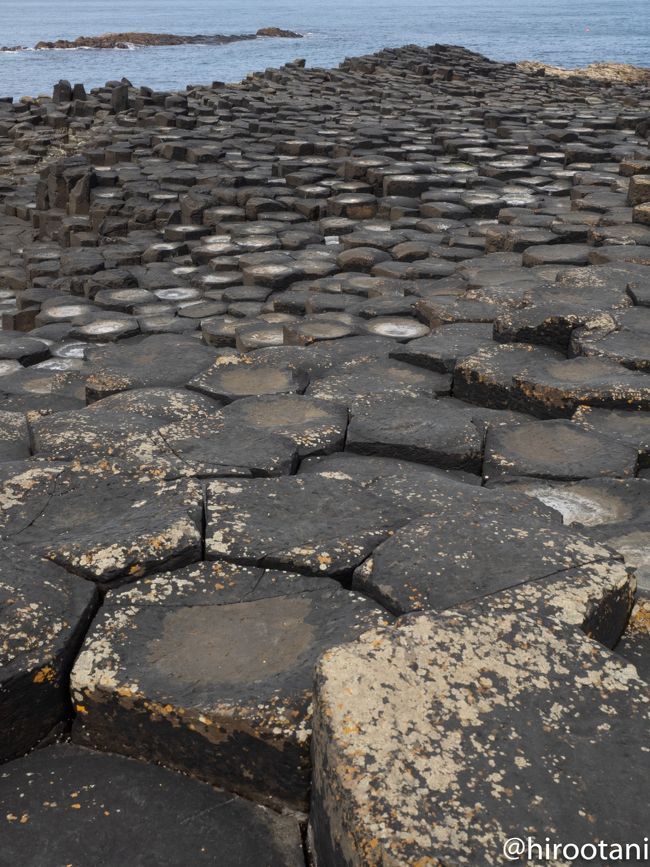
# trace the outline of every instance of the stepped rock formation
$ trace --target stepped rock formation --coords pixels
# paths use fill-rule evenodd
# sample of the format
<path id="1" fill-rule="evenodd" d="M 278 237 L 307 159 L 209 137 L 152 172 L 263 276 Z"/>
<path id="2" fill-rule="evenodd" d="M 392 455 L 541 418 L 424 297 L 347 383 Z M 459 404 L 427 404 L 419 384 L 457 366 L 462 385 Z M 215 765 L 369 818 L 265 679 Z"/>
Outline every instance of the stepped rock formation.
<path id="1" fill-rule="evenodd" d="M 269 865 L 333 867 L 501 864 L 514 853 L 521 863 L 608 863 L 622 860 L 608 845 L 642 845 L 648 813 L 650 625 L 650 91 L 646 83 L 543 76 L 451 46 L 405 47 L 347 60 L 336 69 L 307 69 L 301 59 L 232 84 L 191 85 L 181 93 L 133 87 L 125 78 L 92 90 L 60 80 L 50 98 L 0 101 L 0 703 L 2 857 L 10 863 L 59 863 Z M 515 845 L 565 844 L 545 859 Z"/>

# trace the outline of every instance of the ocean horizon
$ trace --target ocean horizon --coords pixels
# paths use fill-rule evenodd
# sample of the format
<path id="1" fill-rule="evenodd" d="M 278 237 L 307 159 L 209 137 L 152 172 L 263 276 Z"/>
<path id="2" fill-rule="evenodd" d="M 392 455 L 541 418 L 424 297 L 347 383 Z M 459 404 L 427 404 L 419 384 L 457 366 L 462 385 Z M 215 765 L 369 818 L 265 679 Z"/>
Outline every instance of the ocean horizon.
<path id="1" fill-rule="evenodd" d="M 331 0 L 322 3 L 258 0 L 188 0 L 180 7 L 176 0 L 116 0 L 109 6 L 96 0 L 70 0 L 57 4 L 55 16 L 48 0 L 2 0 L 3 20 L 0 24 L 0 46 L 33 46 L 39 41 L 133 31 L 182 34 L 226 34 L 253 33 L 260 27 L 275 26 L 303 33 L 303 39 L 263 39 L 220 46 L 193 45 L 120 49 L 42 50 L 0 54 L 0 97 L 50 93 L 53 84 L 62 78 L 91 87 L 103 85 L 106 81 L 126 77 L 135 84 L 170 90 L 184 89 L 187 84 L 214 81 L 237 82 L 251 72 L 304 58 L 309 66 L 335 67 L 345 58 L 405 44 L 457 44 L 499 60 L 536 60 L 567 67 L 581 66 L 596 61 L 612 61 L 650 67 L 650 21 L 646 0 L 575 0 L 569 5 L 563 0 L 459 0 L 453 8 L 439 0 L 407 0 L 403 3 Z"/>

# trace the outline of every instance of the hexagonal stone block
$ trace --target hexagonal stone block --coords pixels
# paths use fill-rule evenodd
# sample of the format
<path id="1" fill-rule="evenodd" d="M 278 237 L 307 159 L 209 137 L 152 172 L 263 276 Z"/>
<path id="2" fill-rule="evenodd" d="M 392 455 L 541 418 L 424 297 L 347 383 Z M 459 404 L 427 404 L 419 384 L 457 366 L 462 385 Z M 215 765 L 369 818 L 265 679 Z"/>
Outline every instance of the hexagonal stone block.
<path id="1" fill-rule="evenodd" d="M 89 401 L 100 399 L 116 392 L 136 388 L 160 386 L 183 386 L 192 378 L 214 362 L 215 352 L 191 337 L 161 334 L 149 337 L 136 344 L 125 346 L 116 345 L 93 349 L 88 352 L 90 371 L 86 386 Z"/>
<path id="2" fill-rule="evenodd" d="M 455 323 L 436 328 L 428 336 L 413 340 L 402 346 L 392 350 L 389 357 L 442 373 L 453 372 L 457 359 L 470 355 L 474 355 L 482 346 L 492 346 L 492 325 L 488 323 Z"/>
<path id="3" fill-rule="evenodd" d="M 573 331 L 598 317 L 598 311 L 589 306 L 558 302 L 551 304 L 542 304 L 506 312 L 498 317 L 494 323 L 494 339 L 502 343 L 517 342 L 548 346 L 563 352 L 567 351 Z"/>
<path id="4" fill-rule="evenodd" d="M 519 423 L 509 426 L 490 426 L 487 433 L 483 469 L 484 480 L 489 480 L 502 476 L 531 476 L 569 481 L 603 476 L 630 477 L 635 475 L 638 461 L 638 452 L 634 445 L 614 440 L 609 436 L 585 430 L 565 419 Z"/>
<path id="5" fill-rule="evenodd" d="M 76 459 L 111 459 L 117 457 L 128 460 L 154 460 L 156 455 L 154 432 L 162 426 L 187 419 L 206 419 L 217 412 L 221 404 L 204 396 L 177 389 L 159 387 L 138 389 L 117 393 L 91 404 L 82 410 L 33 419 L 31 426 L 35 454 L 43 458 L 68 461 Z M 160 445 L 156 452 L 160 453 L 164 450 Z"/>
<path id="6" fill-rule="evenodd" d="M 553 350 L 526 344 L 497 344 L 459 361 L 454 372 L 454 396 L 466 401 L 496 408 L 521 410 L 542 417 L 557 417 L 570 416 L 582 404 L 612 409 L 650 409 L 650 377 L 642 372 L 629 370 L 609 361 L 592 358 L 565 358 Z"/>
<path id="7" fill-rule="evenodd" d="M 379 478 L 374 475 L 365 482 L 334 471 L 286 478 L 215 482 L 208 484 L 207 496 L 206 558 L 333 577 L 349 575 L 394 529 L 427 512 L 436 504 L 472 488 L 434 474 L 423 473 L 400 486 L 398 479 L 389 475 Z"/>
<path id="8" fill-rule="evenodd" d="M 179 474 L 203 478 L 226 476 L 275 476 L 289 474 L 296 469 L 299 458 L 299 450 L 292 437 L 245 425 L 222 412 L 206 419 L 194 419 L 176 423 L 159 429 L 162 456 L 168 454 L 172 461 L 175 457 L 185 468 Z"/>
<path id="9" fill-rule="evenodd" d="M 628 443 L 636 447 L 639 455 L 639 467 L 645 467 L 650 466 L 650 414 L 642 412 L 631 412 L 620 410 L 611 410 L 601 409 L 585 406 L 580 406 L 572 418 L 574 423 L 587 430 L 592 430 L 620 441 Z"/>
<path id="10" fill-rule="evenodd" d="M 286 365 L 308 374 L 312 381 L 343 368 L 348 370 L 357 366 L 385 359 L 394 344 L 391 340 L 377 336 L 365 335 L 338 341 L 320 341 L 305 347 L 285 346 L 256 350 L 250 353 L 250 358 L 258 362 L 280 366 Z"/>
<path id="11" fill-rule="evenodd" d="M 527 267 L 551 265 L 573 266 L 586 265 L 590 262 L 589 255 L 594 249 L 587 244 L 538 244 L 524 249 L 522 257 L 522 264 Z"/>
<path id="12" fill-rule="evenodd" d="M 633 370 L 650 371 L 650 312 L 644 308 L 631 308 L 604 322 L 585 323 L 587 327 L 578 329 L 573 334 L 571 339 L 570 354 L 591 357 L 608 359 Z"/>
<path id="13" fill-rule="evenodd" d="M 232 359 L 223 359 L 188 382 L 188 388 L 202 393 L 227 403 L 246 397 L 279 394 L 294 394 L 304 392 L 309 382 L 308 374 L 286 367 L 276 367 L 268 365 L 252 363 L 237 363 Z"/>
<path id="14" fill-rule="evenodd" d="M 472 422 L 470 409 L 460 409 L 451 403 L 423 398 L 380 396 L 365 404 L 354 405 L 346 442 L 346 449 L 359 454 L 384 456 L 423 463 L 444 468 L 455 468 L 478 472 L 481 466 L 483 438 Z"/>
<path id="15" fill-rule="evenodd" d="M 76 662 L 70 683 L 78 714 L 72 737 L 84 743 L 161 763 L 264 802 L 305 808 L 310 776 L 309 750 L 313 667 L 321 652 L 386 620 L 384 610 L 363 597 L 342 589 L 336 582 L 221 563 L 201 563 L 176 572 L 163 574 L 109 596 Z"/>
<path id="16" fill-rule="evenodd" d="M 459 359 L 454 370 L 453 391 L 455 397 L 467 402 L 498 409 L 528 409 L 528 404 L 525 397 L 515 385 L 515 377 L 521 375 L 530 369 L 537 370 L 543 364 L 554 362 L 561 362 L 565 359 L 561 354 L 550 349 L 527 344 L 492 344 L 480 348 L 477 352 Z"/>
<path id="17" fill-rule="evenodd" d="M 515 494 L 466 488 L 430 510 L 430 514 L 403 527 L 375 548 L 372 557 L 354 572 L 352 587 L 373 597 L 391 611 L 398 614 L 427 609 L 441 610 L 530 581 L 534 581 L 596 562 L 617 564 L 612 553 L 586 537 L 555 524 L 548 509 L 532 507 L 530 499 Z"/>
<path id="18" fill-rule="evenodd" d="M 191 562 L 200 557 L 202 542 L 203 494 L 200 484 L 192 480 L 162 481 L 147 475 L 125 475 L 120 465 L 104 462 L 80 467 L 17 462 L 4 464 L 0 477 L 0 539 L 55 562 L 74 573 L 103 583 L 138 578 L 147 573 Z"/>
<path id="19" fill-rule="evenodd" d="M 361 324 L 357 318 L 348 314 L 323 313 L 308 316 L 301 320 L 283 324 L 283 341 L 284 345 L 306 346 L 316 342 L 342 339 L 358 335 Z"/>
<path id="20" fill-rule="evenodd" d="M 417 490 L 427 476 L 434 476 L 449 482 L 473 486 L 480 486 L 483 480 L 478 476 L 464 471 L 443 469 L 424 464 L 392 458 L 376 456 L 362 456 L 349 451 L 345 451 L 325 456 L 309 457 L 302 461 L 298 471 L 299 475 L 318 473 L 326 475 L 330 474 L 335 478 L 346 478 L 364 483 L 380 480 L 387 476 L 391 476 L 395 487 L 404 490 Z"/>
<path id="21" fill-rule="evenodd" d="M 256 431 L 262 437 L 280 436 L 293 442 L 300 457 L 311 455 L 327 454 L 342 449 L 348 424 L 348 413 L 346 408 L 329 401 L 324 401 L 301 395 L 269 395 L 255 398 L 249 398 L 236 401 L 224 410 L 223 415 L 235 429 L 240 426 Z"/>
<path id="22" fill-rule="evenodd" d="M 25 366 L 33 365 L 46 359 L 50 356 L 50 350 L 48 344 L 41 340 L 18 332 L 0 333 L 0 360 L 16 360 Z"/>
<path id="23" fill-rule="evenodd" d="M 403 865 L 421 863 L 488 864 L 501 862 L 505 840 L 516 836 L 544 844 L 551 827 L 559 840 L 598 846 L 600 841 L 619 841 L 621 827 L 642 828 L 647 809 L 646 735 L 649 718 L 647 687 L 634 668 L 603 647 L 553 618 L 536 614 L 540 603 L 520 598 L 513 611 L 513 595 L 508 594 L 465 611 L 409 618 L 396 628 L 374 631 L 325 655 L 317 671 L 313 745 L 315 773 L 310 823 L 319 864 L 373 867 L 388 863 Z"/>
<path id="24" fill-rule="evenodd" d="M 449 394 L 451 387 L 451 376 L 429 370 L 417 369 L 399 361 L 378 361 L 357 364 L 348 371 L 333 372 L 311 383 L 307 391 L 311 397 L 338 402 L 350 406 L 358 399 L 387 394 L 416 397 L 433 397 Z"/>
<path id="25" fill-rule="evenodd" d="M 43 857 L 56 864 L 105 863 L 154 864 L 165 867 L 186 863 L 195 865 L 233 867 L 251 863 L 276 867 L 302 867 L 304 860 L 298 823 L 292 817 L 279 815 L 236 796 L 162 768 L 118 756 L 102 754 L 68 744 L 58 744 L 4 766 L 0 775 L 0 805 L 3 827 L 3 856 L 10 862 L 43 863 Z"/>
<path id="26" fill-rule="evenodd" d="M 636 370 L 629 370 L 610 361 L 593 358 L 577 357 L 561 362 L 551 362 L 536 368 L 529 368 L 515 375 L 514 380 L 515 386 L 525 397 L 530 410 L 536 414 L 557 416 L 570 414 L 581 404 L 612 409 L 641 410 L 650 410 L 650 375 Z"/>
<path id="27" fill-rule="evenodd" d="M 93 585 L 71 576 L 58 566 L 24 551 L 5 541 L 2 545 L 3 556 L 0 562 L 0 716 L 0 760 L 4 761 L 24 753 L 33 747 L 71 712 L 68 690 L 68 675 L 87 626 L 99 603 L 99 594 Z"/>
<path id="28" fill-rule="evenodd" d="M 0 377 L 0 410 L 25 413 L 53 413 L 81 408 L 85 405 L 85 373 L 80 373 L 43 369 L 35 367 L 21 369 Z"/>

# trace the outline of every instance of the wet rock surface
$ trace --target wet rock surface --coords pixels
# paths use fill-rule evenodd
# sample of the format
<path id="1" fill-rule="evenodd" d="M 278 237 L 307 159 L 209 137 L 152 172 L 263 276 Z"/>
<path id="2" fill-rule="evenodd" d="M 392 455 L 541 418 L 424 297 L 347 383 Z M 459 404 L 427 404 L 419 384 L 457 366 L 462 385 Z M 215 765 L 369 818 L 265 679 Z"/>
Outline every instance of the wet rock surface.
<path id="1" fill-rule="evenodd" d="M 74 863 L 82 838 L 140 863 L 205 863 L 304 864 L 297 826 L 310 809 L 315 864 L 497 864 L 504 839 L 522 830 L 581 842 L 639 836 L 647 810 L 647 594 L 650 587 L 650 255 L 650 99 L 644 82 L 544 75 L 449 46 L 407 47 L 347 60 L 337 69 L 307 69 L 300 60 L 233 84 L 194 85 L 174 94 L 115 80 L 91 91 L 61 80 L 50 98 L 0 102 L 0 600 L 3 798 L 13 859 L 38 865 L 45 833 L 61 863 Z M 75 789 L 94 786 L 92 806 L 59 810 L 74 775 Z M 32 748 L 59 739 L 84 745 L 47 747 L 21 759 Z M 171 821 L 183 802 L 188 824 Z M 118 808 L 137 817 L 127 829 Z"/>

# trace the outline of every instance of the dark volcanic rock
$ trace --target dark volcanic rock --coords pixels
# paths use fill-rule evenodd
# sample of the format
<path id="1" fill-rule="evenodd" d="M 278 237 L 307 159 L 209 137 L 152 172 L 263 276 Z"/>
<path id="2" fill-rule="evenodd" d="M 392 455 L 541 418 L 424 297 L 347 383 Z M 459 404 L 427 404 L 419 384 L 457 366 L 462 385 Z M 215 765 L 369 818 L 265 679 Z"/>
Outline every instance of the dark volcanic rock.
<path id="1" fill-rule="evenodd" d="M 190 337 L 166 335 L 154 335 L 135 345 L 127 347 L 108 346 L 88 351 L 90 365 L 86 388 L 89 400 L 96 400 L 114 393 L 134 388 L 161 386 L 184 386 L 189 379 L 210 366 L 216 356 L 213 352 Z"/>
<path id="2" fill-rule="evenodd" d="M 482 457 L 482 437 L 472 422 L 470 409 L 464 410 L 446 402 L 406 397 L 390 397 L 380 397 L 354 408 L 346 441 L 346 448 L 356 453 L 368 455 L 380 455 L 429 464 L 440 467 L 479 471 Z"/>
<path id="3" fill-rule="evenodd" d="M 396 614 L 428 609 L 441 610 L 512 587 L 597 563 L 619 575 L 622 568 L 607 549 L 594 545 L 591 540 L 553 525 L 543 514 L 531 514 L 529 503 L 501 493 L 496 497 L 486 492 L 469 488 L 432 505 L 429 515 L 402 528 L 377 547 L 372 556 L 354 574 L 353 587 L 367 593 Z"/>
<path id="4" fill-rule="evenodd" d="M 0 499 L 3 509 L 0 519 L 0 538 L 26 551 L 48 559 L 79 575 L 105 583 L 119 579 L 131 580 L 172 565 L 183 565 L 199 558 L 201 549 L 201 528 L 203 509 L 202 489 L 195 481 L 164 482 L 143 472 L 141 477 L 132 477 L 119 466 L 102 463 L 75 468 L 60 464 L 6 463 L 0 473 Z"/>
<path id="5" fill-rule="evenodd" d="M 132 32 L 108 33 L 97 36 L 81 36 L 72 40 L 60 39 L 52 41 L 40 41 L 34 46 L 34 50 L 87 48 L 104 49 L 125 49 L 131 46 L 169 46 L 191 44 L 218 45 L 254 39 L 258 37 L 285 38 L 303 38 L 301 34 L 275 27 L 259 28 L 255 34 L 215 35 L 181 35 L 162 33 Z M 5 48 L 0 50 L 9 51 L 22 50 L 18 47 Z"/>
<path id="6" fill-rule="evenodd" d="M 3 857 L 9 861 L 23 860 L 35 865 L 49 863 L 70 864 L 88 862 L 115 865 L 127 862 L 140 867 L 153 863 L 169 867 L 182 863 L 236 867 L 243 864 L 265 864 L 271 867 L 298 867 L 304 863 L 299 827 L 294 818 L 284 817 L 232 795 L 158 767 L 117 756 L 102 754 L 62 743 L 5 766 L 0 774 L 0 801 L 3 818 Z"/>
<path id="7" fill-rule="evenodd" d="M 449 45 L 388 49 L 322 70 L 299 59 L 232 84 L 220 82 L 164 92 L 116 78 L 92 89 L 61 79 L 49 96 L 0 101 L 0 538 L 9 564 L 49 563 L 69 588 L 100 583 L 109 594 L 79 660 L 76 738 L 180 769 L 258 799 L 305 809 L 311 768 L 315 773 L 312 855 L 321 867 L 498 863 L 507 836 L 543 833 L 578 841 L 635 836 L 646 778 L 637 681 L 573 631 L 577 628 L 612 647 L 624 631 L 636 588 L 650 589 L 650 318 L 650 98 L 644 77 L 546 76 Z M 27 679 L 11 713 L 24 722 L 25 750 L 50 726 L 69 725 L 65 680 L 81 615 L 72 616 L 59 644 L 42 652 L 59 660 L 55 690 Z M 382 604 L 393 613 L 455 611 L 410 634 L 413 619 L 348 651 L 332 649 L 380 617 Z M 228 826 L 212 862 L 273 863 L 276 850 L 245 838 L 258 819 L 238 812 L 241 832 L 237 850 Z M 220 42 L 297 34 L 273 29 L 230 37 L 108 34 L 90 45 Z M 311 668 L 319 651 L 325 652 L 317 702 L 317 733 L 310 770 Z M 140 862 L 179 861 L 174 845 Z M 218 830 L 232 803 L 223 801 L 212 818 Z M 201 861 L 191 843 L 179 860 Z"/>
<path id="8" fill-rule="evenodd" d="M 363 597 L 342 589 L 336 582 L 221 563 L 204 563 L 148 580 L 129 590 L 110 593 L 76 663 L 72 677 L 72 692 L 79 713 L 72 737 L 92 746 L 161 763 L 260 801 L 305 809 L 310 773 L 309 757 L 313 666 L 321 652 L 387 620 L 384 610 Z"/>
<path id="9" fill-rule="evenodd" d="M 499 476 L 534 476 L 568 481 L 601 476 L 629 477 L 635 474 L 638 461 L 638 451 L 634 445 L 614 440 L 609 436 L 582 429 L 567 420 L 550 420 L 516 424 L 512 426 L 490 427 L 487 434 L 483 470 L 484 479 L 489 480 Z"/>
<path id="10" fill-rule="evenodd" d="M 364 481 L 334 470 L 291 478 L 232 482 L 213 482 L 208 486 L 207 505 L 206 554 L 208 558 L 289 570 L 306 574 L 338 577 L 347 575 L 367 557 L 377 545 L 398 527 L 427 512 L 435 502 L 462 495 L 456 489 L 472 489 L 436 474 L 429 475 L 422 472 L 408 484 L 399 485 L 400 477 L 373 475 Z"/>
<path id="11" fill-rule="evenodd" d="M 0 648 L 1 654 L 0 713 L 2 731 L 0 761 L 21 755 L 33 747 L 71 713 L 68 689 L 69 671 L 86 629 L 99 603 L 98 593 L 92 584 L 71 576 L 56 565 L 3 542 L 3 557 L 0 563 Z"/>
<path id="12" fill-rule="evenodd" d="M 622 826 L 641 827 L 647 810 L 645 740 L 648 722 L 647 686 L 635 669 L 595 642 L 549 618 L 511 608 L 513 600 L 494 598 L 461 613 L 409 618 L 396 629 L 372 631 L 357 642 L 336 649 L 324 658 L 317 672 L 314 729 L 315 775 L 311 818 L 312 836 L 325 864 L 378 865 L 384 863 L 416 864 L 419 859 L 462 864 L 485 864 L 501 858 L 504 841 L 519 834 L 522 820 L 533 841 L 544 843 L 549 826 L 564 840 L 597 841 L 617 838 Z M 634 755 L 644 772 L 630 775 L 628 755 Z M 354 695 L 347 702 L 340 699 L 347 689 Z M 620 795 L 612 803 L 612 786 Z"/>

